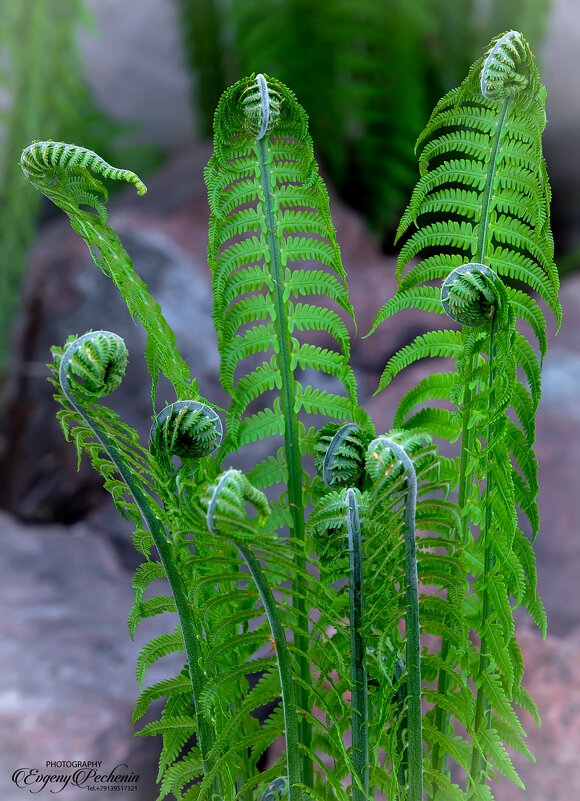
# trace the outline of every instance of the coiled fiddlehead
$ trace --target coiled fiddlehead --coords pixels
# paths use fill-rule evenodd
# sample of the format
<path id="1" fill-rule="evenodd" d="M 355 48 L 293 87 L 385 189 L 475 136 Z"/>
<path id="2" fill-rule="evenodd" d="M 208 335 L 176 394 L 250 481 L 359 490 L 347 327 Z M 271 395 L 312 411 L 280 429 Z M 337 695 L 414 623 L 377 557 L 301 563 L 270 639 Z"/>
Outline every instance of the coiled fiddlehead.
<path id="1" fill-rule="evenodd" d="M 271 782 L 266 788 L 262 796 L 261 801 L 284 801 L 288 796 L 288 781 L 286 777 L 279 777 Z"/>
<path id="2" fill-rule="evenodd" d="M 113 392 L 120 384 L 124 376 L 128 357 L 128 352 L 122 338 L 111 332 L 101 330 L 86 333 L 67 346 L 59 365 L 59 381 L 62 389 L 69 401 L 76 407 L 75 396 L 83 396 L 88 399 L 96 400 Z M 76 380 L 73 386 L 71 381 L 71 373 L 83 382 Z"/>
<path id="3" fill-rule="evenodd" d="M 364 472 L 365 464 L 365 454 L 368 443 L 363 435 L 359 426 L 352 422 L 341 425 L 334 423 L 329 423 L 317 433 L 313 457 L 316 469 L 327 486 L 335 487 L 356 485 Z"/>
<path id="4" fill-rule="evenodd" d="M 184 400 L 175 402 L 166 407 L 157 415 L 150 431 L 150 447 L 160 461 L 168 468 L 171 456 L 177 456 L 183 459 L 200 458 L 210 455 L 220 445 L 223 435 L 223 425 L 217 413 L 205 403 L 193 400 Z"/>
<path id="5" fill-rule="evenodd" d="M 405 567 L 406 589 L 406 653 L 408 716 L 408 801 L 422 801 L 423 795 L 421 688 L 421 656 L 419 616 L 418 581 L 415 533 L 415 514 L 417 499 L 417 479 L 414 465 L 405 449 L 395 441 L 386 437 L 378 437 L 370 443 L 367 453 L 367 469 L 374 484 L 380 486 L 383 493 L 403 472 L 406 478 L 407 490 L 405 513 Z"/>
<path id="6" fill-rule="evenodd" d="M 498 277 L 485 265 L 474 263 L 468 263 L 455 268 L 447 277 L 443 283 L 441 290 L 441 301 L 446 314 L 454 320 L 468 326 L 479 326 L 490 323 L 496 312 L 498 301 L 492 277 Z"/>
<path id="7" fill-rule="evenodd" d="M 248 567 L 260 595 L 268 619 L 276 649 L 285 725 L 288 792 L 288 801 L 299 801 L 300 792 L 297 786 L 302 781 L 299 749 L 298 722 L 291 663 L 284 631 L 272 593 L 258 561 L 248 546 L 249 542 L 256 542 L 258 535 L 258 527 L 263 525 L 270 510 L 266 496 L 253 487 L 241 471 L 230 469 L 221 475 L 215 483 L 210 486 L 202 500 L 202 506 L 206 507 L 206 519 L 208 530 L 216 536 L 222 536 L 234 543 Z M 248 519 L 245 506 L 247 501 L 257 509 L 259 516 L 257 521 Z M 279 784 L 284 779 L 277 779 Z"/>
<path id="8" fill-rule="evenodd" d="M 244 92 L 243 103 L 247 123 L 246 128 L 249 134 L 254 136 L 256 140 L 261 140 L 275 125 L 280 113 L 280 105 L 282 98 L 275 88 L 271 88 L 263 74 L 257 74 L 255 78 L 256 83 L 248 86 Z"/>
<path id="9" fill-rule="evenodd" d="M 530 69 L 533 57 L 527 43 L 519 32 L 512 30 L 497 38 L 488 50 L 481 72 L 481 92 L 487 99 L 498 100 L 503 100 L 522 91 L 528 86 Z"/>

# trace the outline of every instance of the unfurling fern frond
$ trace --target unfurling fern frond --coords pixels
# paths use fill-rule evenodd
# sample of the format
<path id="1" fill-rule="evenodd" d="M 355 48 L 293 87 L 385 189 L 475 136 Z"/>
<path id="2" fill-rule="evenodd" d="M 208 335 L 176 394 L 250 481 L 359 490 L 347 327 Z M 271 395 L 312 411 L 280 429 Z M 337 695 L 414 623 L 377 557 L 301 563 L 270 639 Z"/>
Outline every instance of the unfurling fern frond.
<path id="1" fill-rule="evenodd" d="M 275 388 L 281 391 L 281 408 L 271 407 L 281 430 L 294 425 L 297 369 L 313 369 L 334 375 L 343 383 L 353 416 L 357 406 L 354 379 L 348 363 L 348 336 L 343 322 L 335 310 L 295 301 L 304 295 L 322 295 L 352 316 L 339 250 L 329 212 L 327 193 L 314 161 L 306 115 L 289 89 L 279 82 L 261 74 L 239 81 L 224 94 L 215 116 L 215 151 L 205 172 L 211 211 L 209 246 L 209 258 L 213 273 L 214 315 L 222 363 L 220 380 L 233 399 L 228 415 L 227 448 L 236 448 L 255 426 L 255 420 L 245 414 L 250 402 Z M 303 343 L 291 336 L 292 332 L 324 329 L 337 343 L 337 351 Z M 259 353 L 270 353 L 274 356 L 251 371 L 244 360 Z M 328 412 L 314 403 L 310 411 Z M 345 415 L 337 404 L 337 416 Z"/>
<path id="2" fill-rule="evenodd" d="M 57 388 L 56 398 L 65 408 L 59 415 L 65 434 L 75 437 L 80 460 L 81 449 L 87 452 L 94 466 L 104 477 L 105 483 L 121 513 L 135 521 L 141 548 L 148 561 L 138 569 L 135 579 L 135 603 L 129 619 L 131 634 L 142 618 L 165 612 L 177 612 L 179 624 L 173 636 L 149 643 L 141 654 L 138 675 L 142 679 L 145 670 L 160 654 L 185 650 L 188 668 L 181 677 L 168 681 L 159 690 L 148 688 L 144 690 L 136 706 L 135 719 L 140 717 L 154 698 L 168 696 L 169 708 L 178 695 L 181 699 L 180 712 L 189 706 L 195 715 L 198 744 L 196 757 L 206 773 L 211 773 L 216 762 L 212 752 L 215 736 L 211 721 L 199 708 L 198 699 L 202 695 L 206 681 L 201 662 L 202 654 L 197 623 L 180 564 L 189 553 L 178 538 L 171 540 L 167 534 L 179 524 L 179 517 L 174 517 L 175 507 L 166 482 L 156 480 L 164 473 L 154 456 L 140 446 L 136 432 L 121 421 L 115 413 L 97 403 L 100 397 L 114 390 L 120 382 L 127 359 L 127 351 L 121 338 L 105 330 L 88 333 L 68 343 L 65 349 L 54 348 L 54 383 Z M 153 580 L 167 577 L 173 597 L 143 599 L 145 591 Z M 163 768 L 169 745 L 174 736 L 173 718 L 170 714 L 161 762 Z M 150 551 L 153 544 L 158 552 L 160 562 L 150 561 Z M 159 495 L 165 502 L 165 509 L 160 507 L 153 495 Z"/>
<path id="3" fill-rule="evenodd" d="M 28 180 L 68 215 L 72 227 L 86 242 L 94 262 L 113 282 L 122 295 L 131 314 L 139 319 L 148 334 L 146 353 L 148 367 L 153 383 L 153 397 L 159 375 L 163 371 L 173 385 L 179 398 L 198 393 L 195 382 L 191 382 L 188 368 L 175 347 L 175 335 L 167 324 L 156 301 L 150 296 L 144 283 L 135 272 L 130 259 L 113 229 L 108 225 L 105 205 L 109 194 L 99 177 L 127 181 L 135 185 L 139 194 L 146 193 L 146 187 L 134 172 L 113 167 L 91 151 L 75 145 L 58 142 L 34 142 L 22 152 L 21 166 Z"/>
<path id="4" fill-rule="evenodd" d="M 281 82 L 260 73 L 240 81 L 225 92 L 215 114 L 214 151 L 205 172 L 211 214 L 208 256 L 213 275 L 214 319 L 221 359 L 220 380 L 232 399 L 227 415 L 227 433 L 219 453 L 220 459 L 243 444 L 271 435 L 283 436 L 283 451 L 288 478 L 288 494 L 279 501 L 284 523 L 290 523 L 292 536 L 301 543 L 304 539 L 304 510 L 310 499 L 310 482 L 302 467 L 302 455 L 311 451 L 313 443 L 298 415 L 302 411 L 369 425 L 368 416 L 357 404 L 355 377 L 348 363 L 348 335 L 341 313 L 353 315 L 324 183 L 318 173 L 305 113 L 290 90 Z M 305 586 L 299 577 L 295 596 L 299 673 L 298 704 L 304 711 L 309 709 L 310 670 L 306 656 L 308 620 L 305 610 Z M 313 389 L 299 381 L 300 371 L 318 371 L 334 377 L 340 387 L 336 393 Z M 312 761 L 305 755 L 310 748 L 310 724 L 306 715 L 301 719 L 304 784 L 313 786 Z M 323 330 L 336 343 L 331 349 L 303 341 L 304 333 Z M 281 475 L 278 469 L 270 473 L 267 467 L 259 473 L 262 488 Z M 303 574 L 307 549 L 296 557 L 296 568 Z M 258 401 L 263 408 L 252 414 L 249 406 Z M 325 303 L 306 302 L 317 297 Z M 260 365 L 260 354 L 267 354 Z"/>
<path id="5" fill-rule="evenodd" d="M 505 710 L 518 698 L 521 677 L 513 664 L 514 645 L 511 596 L 539 619 L 534 570 L 526 571 L 527 558 L 521 547 L 525 537 L 518 527 L 517 509 L 528 517 L 534 537 L 537 531 L 536 462 L 532 452 L 535 413 L 540 394 L 540 368 L 546 345 L 544 304 L 560 319 L 561 313 L 549 220 L 550 192 L 540 139 L 545 125 L 545 95 L 528 44 L 520 33 L 510 31 L 493 39 L 486 53 L 472 67 L 464 83 L 441 99 L 417 142 L 420 177 L 396 234 L 405 240 L 396 266 L 399 285 L 396 295 L 378 313 L 374 327 L 401 308 L 419 308 L 446 314 L 463 326 L 460 332 L 430 332 L 393 356 L 385 368 L 379 388 L 386 386 L 399 370 L 426 356 L 451 356 L 457 360 L 457 374 L 442 373 L 423 380 L 401 400 L 395 421 L 411 430 L 424 427 L 452 440 L 461 435 L 461 454 L 455 465 L 459 507 L 465 511 L 456 535 L 463 545 L 474 539 L 473 597 L 469 598 L 469 621 L 480 641 L 470 667 L 477 691 L 471 761 L 461 756 L 460 764 L 470 773 L 474 793 L 493 772 L 494 757 L 486 764 L 486 743 L 497 735 L 490 725 L 491 705 L 503 725 L 508 726 Z M 450 711 L 441 707 L 435 711 L 434 728 L 445 739 L 433 744 L 433 790 L 438 789 L 437 801 L 446 797 L 446 751 L 456 762 L 461 754 L 452 751 L 448 723 Z M 445 666 L 460 658 L 449 632 L 443 634 L 442 663 L 437 669 L 439 698 L 447 694 L 454 677 Z M 502 697 L 487 695 L 482 682 L 483 674 L 501 677 Z M 540 356 L 516 329 L 517 319 L 529 324 L 538 340 Z M 455 411 L 425 406 L 434 400 L 448 402 Z M 443 279 L 440 306 L 433 282 Z M 457 348 L 444 351 L 440 343 L 453 341 Z M 517 380 L 517 369 L 521 368 L 526 384 Z"/>
<path id="6" fill-rule="evenodd" d="M 169 472 L 171 457 L 177 456 L 183 459 L 197 459 L 209 455 L 219 447 L 223 436 L 223 426 L 217 413 L 206 404 L 193 400 L 185 400 L 175 402 L 164 408 L 156 417 L 150 431 L 150 449 Z"/>
<path id="7" fill-rule="evenodd" d="M 358 670 L 368 671 L 369 713 L 362 714 L 367 704 L 356 696 L 357 672 L 351 663 L 353 714 L 368 721 L 370 783 L 392 796 L 400 786 L 412 786 L 412 798 L 421 798 L 422 747 L 420 731 L 410 739 L 409 714 L 415 727 L 420 716 L 421 680 L 419 667 L 418 622 L 423 632 L 438 636 L 451 631 L 459 650 L 464 654 L 467 644 L 467 628 L 453 599 L 466 591 L 464 556 L 452 539 L 460 518 L 453 503 L 432 497 L 443 483 L 445 468 L 427 434 L 402 430 L 366 443 L 365 463 L 356 483 L 364 490 L 333 489 L 322 497 L 309 518 L 309 528 L 321 565 L 321 576 L 327 585 L 347 577 L 350 592 L 350 610 L 344 594 L 338 593 L 336 610 L 350 617 L 351 638 L 355 640 L 345 658 L 356 652 L 356 641 L 378 658 L 380 680 L 373 660 L 357 658 Z M 318 434 L 317 459 L 320 472 L 339 455 L 352 432 L 345 426 L 343 432 L 329 425 Z M 465 726 L 470 718 L 469 693 L 465 681 L 449 689 L 448 699 L 432 692 L 433 710 L 454 706 L 458 721 Z M 418 604 L 417 571 L 419 583 L 453 591 L 448 600 L 425 595 Z M 388 783 L 378 767 L 381 747 L 387 753 L 392 781 Z M 422 650 L 427 676 L 431 679 L 438 655 Z M 364 576 L 364 602 L 356 578 L 357 552 Z M 434 536 L 415 537 L 415 512 L 419 527 L 435 532 Z M 405 639 L 409 657 L 396 675 L 397 656 L 405 653 Z M 386 697 L 375 687 L 383 687 L 387 675 L 394 691 Z M 359 545 L 351 535 L 353 518 L 359 518 Z M 406 638 L 400 637 L 399 620 L 407 613 Z M 416 478 L 407 498 L 409 465 Z M 360 784 L 353 784 L 353 792 L 365 787 L 363 770 L 359 770 Z M 427 731 L 424 739 L 432 749 L 434 737 Z M 403 697 L 400 692 L 404 683 L 408 687 Z M 357 751 L 353 751 L 355 776 Z"/>

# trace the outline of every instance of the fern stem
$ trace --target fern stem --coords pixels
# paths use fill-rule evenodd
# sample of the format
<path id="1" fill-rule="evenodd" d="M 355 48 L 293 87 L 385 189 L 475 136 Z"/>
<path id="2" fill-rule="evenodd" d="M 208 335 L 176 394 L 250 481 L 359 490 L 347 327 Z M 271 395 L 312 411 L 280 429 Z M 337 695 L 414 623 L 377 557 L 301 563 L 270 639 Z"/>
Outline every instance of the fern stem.
<path id="1" fill-rule="evenodd" d="M 271 590 L 265 578 L 258 561 L 250 550 L 242 542 L 235 542 L 238 550 L 248 567 L 256 585 L 266 612 L 275 644 L 281 687 L 281 691 L 285 725 L 286 752 L 289 788 L 288 793 L 288 801 L 300 801 L 300 790 L 297 785 L 301 783 L 301 763 L 299 751 L 299 728 L 290 657 L 285 634 Z"/>
<path id="2" fill-rule="evenodd" d="M 418 578 L 416 552 L 415 520 L 417 496 L 417 480 L 413 463 L 404 449 L 392 440 L 381 436 L 376 442 L 382 442 L 394 453 L 404 468 L 407 481 L 407 492 L 405 508 L 405 543 L 406 616 L 405 620 L 407 691 L 408 751 L 407 801 L 423 801 L 423 758 L 421 702 L 421 671 Z"/>
<path id="3" fill-rule="evenodd" d="M 366 650 L 362 632 L 363 592 L 363 580 L 360 520 L 357 500 L 353 489 L 348 489 L 346 493 L 348 545 L 350 568 L 349 582 L 350 602 L 350 662 L 352 686 L 352 744 L 354 776 L 351 797 L 353 801 L 365 801 L 369 796 L 368 690 L 366 666 Z"/>
<path id="4" fill-rule="evenodd" d="M 154 510 L 152 500 L 143 489 L 137 478 L 125 461 L 120 451 L 102 428 L 76 399 L 71 388 L 67 372 L 69 361 L 65 353 L 60 365 L 59 380 L 63 393 L 97 438 L 114 464 L 132 496 L 141 513 L 154 542 L 170 585 L 182 631 L 191 678 L 194 705 L 198 728 L 198 741 L 203 763 L 204 773 L 208 773 L 215 768 L 215 760 L 206 757 L 214 746 L 214 730 L 199 708 L 198 701 L 204 689 L 205 681 L 200 667 L 202 655 L 195 623 L 184 583 L 171 554 L 171 544 L 161 523 Z M 221 781 L 218 774 L 214 784 L 215 792 L 222 798 Z"/>
<path id="5" fill-rule="evenodd" d="M 505 98 L 498 122 L 492 145 L 491 156 L 487 171 L 486 182 L 483 198 L 481 217 L 478 234 L 478 250 L 477 261 L 481 264 L 485 264 L 485 260 L 487 247 L 487 240 L 494 179 L 500 147 L 501 139 L 510 104 L 510 96 Z"/>
<path id="6" fill-rule="evenodd" d="M 482 208 L 477 237 L 477 261 L 484 265 L 487 254 L 487 241 L 495 175 L 500 148 L 502 134 L 506 123 L 511 97 L 507 96 L 504 100 L 491 148 L 491 153 L 483 196 Z M 473 448 L 474 430 L 470 425 L 469 407 L 473 398 L 473 390 L 466 384 L 464 396 L 464 405 L 465 411 L 462 422 L 461 443 L 458 495 L 458 506 L 462 513 L 461 528 L 461 540 L 463 547 L 467 545 L 469 534 L 469 515 L 464 513 L 469 489 L 472 483 L 472 474 L 466 468 Z M 434 746 L 432 760 L 434 768 L 444 774 L 447 769 L 447 753 L 437 742 Z M 445 735 L 449 729 L 450 712 L 438 706 L 435 715 L 435 729 Z M 445 697 L 449 689 L 449 682 L 447 671 L 439 671 L 437 689 L 441 697 Z M 440 656 L 445 663 L 450 659 L 451 647 L 447 637 L 443 637 Z M 472 358 L 470 366 L 470 375 L 474 368 L 474 359 Z"/>
<path id="7" fill-rule="evenodd" d="M 256 141 L 258 153 L 264 208 L 267 224 L 266 234 L 274 287 L 274 298 L 276 313 L 275 327 L 278 357 L 282 382 L 281 397 L 282 411 L 285 422 L 284 441 L 285 458 L 288 470 L 288 502 L 292 521 L 293 535 L 299 542 L 304 542 L 304 515 L 298 418 L 295 409 L 295 383 L 291 363 L 291 344 L 286 306 L 284 300 L 284 274 L 277 231 L 269 165 L 268 136 Z M 307 712 L 309 707 L 308 687 L 310 683 L 310 667 L 306 655 L 308 651 L 308 636 L 297 632 L 296 643 L 298 651 L 298 671 L 302 681 L 298 689 L 297 703 L 299 708 Z M 297 593 L 293 602 L 296 612 L 298 628 L 305 632 L 309 631 L 304 599 L 305 594 L 304 579 L 298 578 L 296 584 Z M 307 753 L 302 753 L 302 776 L 306 787 L 313 787 L 313 764 Z M 305 749 L 310 750 L 312 735 L 310 724 L 305 716 L 300 720 L 300 740 Z M 307 565 L 304 550 L 296 558 L 296 565 L 302 575 Z"/>
<path id="8" fill-rule="evenodd" d="M 493 482 L 491 474 L 491 464 L 488 463 L 486 483 L 484 497 L 484 507 L 485 511 L 483 536 L 484 550 L 483 590 L 482 597 L 480 650 L 478 670 L 475 681 L 481 677 L 488 668 L 490 660 L 486 652 L 487 648 L 486 638 L 484 632 L 492 610 L 487 584 L 488 578 L 493 568 L 495 560 L 493 548 L 490 541 L 491 533 L 492 515 L 490 497 L 493 490 Z M 477 693 L 474 726 L 474 738 L 483 726 L 489 727 L 490 723 L 488 717 L 489 707 L 483 687 L 479 686 Z M 484 758 L 480 751 L 473 744 L 470 774 L 472 782 L 485 784 L 485 777 L 482 773 L 484 768 Z M 494 352 L 495 317 L 491 321 L 488 355 L 488 374 L 489 386 L 492 387 L 495 373 L 493 364 Z M 493 423 L 488 424 L 486 447 L 489 451 L 493 436 Z M 490 407 L 493 407 L 494 394 L 492 389 L 490 395 Z"/>

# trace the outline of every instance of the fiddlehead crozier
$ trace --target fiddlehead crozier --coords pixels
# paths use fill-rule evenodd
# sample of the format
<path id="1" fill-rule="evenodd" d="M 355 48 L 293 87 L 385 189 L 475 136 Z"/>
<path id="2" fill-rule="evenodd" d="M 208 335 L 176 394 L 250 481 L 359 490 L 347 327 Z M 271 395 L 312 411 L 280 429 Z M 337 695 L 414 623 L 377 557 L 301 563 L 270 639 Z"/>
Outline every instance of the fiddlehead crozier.
<path id="1" fill-rule="evenodd" d="M 150 429 L 150 447 L 160 461 L 168 467 L 171 456 L 177 456 L 183 459 L 201 458 L 209 455 L 220 446 L 223 435 L 223 425 L 217 413 L 208 405 L 196 400 L 184 400 L 175 402 L 164 408 L 156 417 Z"/>
<path id="2" fill-rule="evenodd" d="M 266 496 L 253 487 L 241 471 L 231 469 L 220 475 L 214 484 L 210 486 L 202 499 L 202 506 L 206 508 L 206 520 L 208 529 L 214 536 L 222 536 L 234 543 L 248 567 L 260 595 L 270 626 L 276 649 L 285 725 L 288 796 L 289 801 L 299 801 L 300 793 L 297 785 L 302 782 L 298 733 L 298 720 L 291 663 L 285 634 L 271 590 L 258 561 L 248 546 L 251 542 L 255 542 L 259 526 L 264 523 L 270 511 Z M 258 521 L 247 519 L 246 502 L 251 503 L 259 513 Z"/>
<path id="3" fill-rule="evenodd" d="M 262 139 L 275 125 L 280 112 L 280 105 L 282 98 L 275 88 L 271 88 L 263 74 L 257 74 L 255 78 L 256 83 L 248 86 L 244 92 L 243 99 L 244 112 L 246 116 L 248 133 L 254 136 L 256 140 Z"/>
<path id="4" fill-rule="evenodd" d="M 487 99 L 502 100 L 506 97 L 514 95 L 525 89 L 530 81 L 528 75 L 532 59 L 532 55 L 528 45 L 519 32 L 512 30 L 499 37 L 489 49 L 481 71 L 481 92 Z"/>
<path id="5" fill-rule="evenodd" d="M 405 509 L 405 568 L 406 590 L 406 647 L 408 739 L 408 770 L 407 781 L 409 801 L 422 801 L 423 793 L 421 686 L 421 653 L 419 619 L 418 581 L 415 530 L 415 515 L 417 499 L 417 480 L 414 464 L 404 448 L 393 440 L 386 437 L 378 437 L 370 443 L 367 453 L 367 469 L 372 481 L 381 485 L 382 492 L 403 473 L 405 477 L 407 486 Z"/>
<path id="6" fill-rule="evenodd" d="M 266 788 L 262 796 L 261 801 L 284 801 L 288 796 L 288 781 L 286 777 L 280 777 L 273 780 Z"/>
<path id="7" fill-rule="evenodd" d="M 332 487 L 349 486 L 356 485 L 364 472 L 366 448 L 369 440 L 365 438 L 359 426 L 351 422 L 341 426 L 335 423 L 329 423 L 317 433 L 314 451 L 314 461 L 316 469 L 327 486 Z"/>

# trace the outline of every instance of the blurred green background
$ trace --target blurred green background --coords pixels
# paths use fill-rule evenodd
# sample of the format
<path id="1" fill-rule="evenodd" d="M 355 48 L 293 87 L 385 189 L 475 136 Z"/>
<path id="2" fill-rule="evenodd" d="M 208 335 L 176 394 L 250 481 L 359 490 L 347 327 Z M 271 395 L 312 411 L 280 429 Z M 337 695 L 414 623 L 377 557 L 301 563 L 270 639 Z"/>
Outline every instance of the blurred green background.
<path id="1" fill-rule="evenodd" d="M 223 88 L 254 70 L 277 76 L 290 86 L 309 114 L 311 132 L 324 174 L 346 203 L 361 213 L 387 253 L 393 250 L 393 231 L 418 175 L 413 145 L 438 97 L 460 81 L 492 36 L 511 28 L 523 31 L 542 67 L 542 53 L 559 7 L 570 5 L 564 0 L 271 0 L 39 0 L 0 0 L 0 259 L 0 372 L 4 369 L 28 251 L 41 203 L 22 179 L 18 165 L 19 152 L 33 139 L 65 139 L 98 151 L 105 159 L 148 175 L 175 151 L 210 137 L 213 112 Z M 564 272 L 574 270 L 579 259 L 573 236 L 569 186 L 555 206 L 555 234 L 564 229 L 558 256 Z"/>

